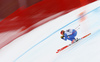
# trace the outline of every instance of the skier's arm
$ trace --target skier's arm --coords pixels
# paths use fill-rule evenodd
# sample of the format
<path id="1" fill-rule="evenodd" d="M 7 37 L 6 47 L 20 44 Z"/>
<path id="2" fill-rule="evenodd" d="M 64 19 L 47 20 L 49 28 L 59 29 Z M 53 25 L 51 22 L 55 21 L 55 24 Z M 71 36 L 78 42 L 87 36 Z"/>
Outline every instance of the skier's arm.
<path id="1" fill-rule="evenodd" d="M 62 39 L 66 41 L 67 39 L 67 34 L 64 34 L 64 36 L 61 36 Z"/>
<path id="2" fill-rule="evenodd" d="M 67 41 L 68 37 L 67 39 L 67 35 L 66 34 L 64 40 Z"/>

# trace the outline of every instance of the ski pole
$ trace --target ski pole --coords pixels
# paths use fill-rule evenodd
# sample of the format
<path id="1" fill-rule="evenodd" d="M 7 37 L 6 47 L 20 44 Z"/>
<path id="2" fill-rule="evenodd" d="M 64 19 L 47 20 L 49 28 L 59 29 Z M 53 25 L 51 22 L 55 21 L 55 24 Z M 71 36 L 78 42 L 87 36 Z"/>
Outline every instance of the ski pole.
<path id="1" fill-rule="evenodd" d="M 76 29 L 81 25 L 79 25 L 74 29 Z"/>
<path id="2" fill-rule="evenodd" d="M 76 32 L 75 30 L 71 35 Z M 74 29 L 77 30 L 81 28 L 76 28 L 78 29 Z"/>

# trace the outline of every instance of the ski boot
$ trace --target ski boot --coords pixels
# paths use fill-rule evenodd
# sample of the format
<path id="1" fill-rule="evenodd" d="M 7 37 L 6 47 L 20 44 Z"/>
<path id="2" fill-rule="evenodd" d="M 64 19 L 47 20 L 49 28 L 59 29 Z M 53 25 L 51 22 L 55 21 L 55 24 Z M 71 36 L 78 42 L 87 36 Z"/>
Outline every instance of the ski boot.
<path id="1" fill-rule="evenodd" d="M 80 38 L 77 38 L 73 40 L 72 43 L 72 44 L 80 40 L 78 39 Z"/>

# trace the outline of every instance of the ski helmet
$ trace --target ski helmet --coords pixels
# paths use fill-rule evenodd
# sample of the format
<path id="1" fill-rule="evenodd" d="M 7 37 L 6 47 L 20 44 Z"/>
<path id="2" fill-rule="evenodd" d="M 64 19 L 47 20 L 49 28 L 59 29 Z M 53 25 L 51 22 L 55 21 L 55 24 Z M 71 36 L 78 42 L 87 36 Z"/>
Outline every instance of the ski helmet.
<path id="1" fill-rule="evenodd" d="M 61 30 L 60 34 L 63 35 L 65 31 L 63 30 Z"/>

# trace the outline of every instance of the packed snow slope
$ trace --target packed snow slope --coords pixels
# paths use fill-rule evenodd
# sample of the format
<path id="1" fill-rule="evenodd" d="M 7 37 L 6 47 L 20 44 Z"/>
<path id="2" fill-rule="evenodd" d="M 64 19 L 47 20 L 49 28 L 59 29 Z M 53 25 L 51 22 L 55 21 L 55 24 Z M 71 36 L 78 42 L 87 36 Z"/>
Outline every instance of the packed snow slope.
<path id="1" fill-rule="evenodd" d="M 100 42 L 99 40 L 100 36 L 100 1 L 95 1 L 97 2 L 92 3 L 81 8 L 75 10 L 71 12 L 53 20 L 39 27 L 24 35 L 18 38 L 0 50 L 0 62 L 100 62 L 99 58 L 100 56 L 100 44 L 99 46 Z M 62 47 L 71 43 L 69 40 L 67 41 L 62 40 L 60 37 L 61 36 L 60 31 L 72 28 L 72 29 L 76 29 L 77 26 L 79 26 L 77 30 L 78 34 L 77 34 L 76 38 L 80 38 L 85 35 L 89 33 L 91 33 L 91 35 L 78 42 L 67 48 L 59 53 L 56 53 L 57 49 L 61 48 Z"/>

